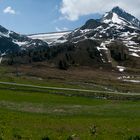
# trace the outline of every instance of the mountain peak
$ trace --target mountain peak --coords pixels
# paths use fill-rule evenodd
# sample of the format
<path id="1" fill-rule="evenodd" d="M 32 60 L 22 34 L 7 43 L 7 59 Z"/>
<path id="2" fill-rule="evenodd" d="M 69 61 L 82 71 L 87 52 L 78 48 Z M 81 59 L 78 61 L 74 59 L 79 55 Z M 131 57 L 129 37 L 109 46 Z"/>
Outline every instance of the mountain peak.
<path id="1" fill-rule="evenodd" d="M 125 12 L 125 10 L 124 10 L 118 6 L 115 6 L 112 10 L 112 12 L 116 12 L 114 13 L 119 12 Z"/>
<path id="2" fill-rule="evenodd" d="M 103 22 L 107 23 L 111 22 L 115 23 L 120 24 L 130 25 L 135 27 L 140 28 L 140 22 L 137 18 L 132 15 L 128 13 L 124 10 L 118 6 L 117 6 L 115 7 L 111 10 L 112 11 L 106 13 L 101 20 Z"/>

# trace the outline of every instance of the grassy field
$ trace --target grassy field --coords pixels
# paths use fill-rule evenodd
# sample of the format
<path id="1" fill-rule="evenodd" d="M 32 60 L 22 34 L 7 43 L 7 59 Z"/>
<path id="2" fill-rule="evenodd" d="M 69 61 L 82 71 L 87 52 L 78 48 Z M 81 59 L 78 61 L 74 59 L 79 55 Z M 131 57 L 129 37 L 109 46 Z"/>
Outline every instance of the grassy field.
<path id="1" fill-rule="evenodd" d="M 19 66 L 17 75 L 16 68 L 13 66 L 0 66 L 0 81 L 46 86 L 56 87 L 73 88 L 95 90 L 101 91 L 101 94 L 83 92 L 54 90 L 45 90 L 28 87 L 0 84 L 0 140 L 139 140 L 140 134 L 140 96 L 116 95 L 118 94 L 111 95 L 107 93 L 111 91 L 115 92 L 120 91 L 118 92 L 140 93 L 140 88 L 139 83 L 130 83 L 121 81 L 117 79 L 118 77 L 132 75 L 134 79 L 139 79 L 140 77 L 139 71 L 132 72 L 130 69 L 129 72 L 121 73 L 114 71 L 107 71 L 87 68 L 73 69 L 66 71 L 50 68 L 46 65 L 42 64 L 37 64 L 30 66 Z M 106 92 L 106 94 L 102 94 L 102 90 Z"/>
<path id="2" fill-rule="evenodd" d="M 56 95 L 52 95 L 49 93 L 32 92 L 10 91 L 0 90 L 0 136 L 2 140 L 16 140 L 20 139 L 27 140 L 42 140 L 48 137 L 52 140 L 67 140 L 69 136 L 73 136 L 75 140 L 124 140 L 128 140 L 130 136 L 136 136 L 140 134 L 140 101 L 122 101 L 94 99 L 90 98 L 78 97 L 72 97 Z"/>

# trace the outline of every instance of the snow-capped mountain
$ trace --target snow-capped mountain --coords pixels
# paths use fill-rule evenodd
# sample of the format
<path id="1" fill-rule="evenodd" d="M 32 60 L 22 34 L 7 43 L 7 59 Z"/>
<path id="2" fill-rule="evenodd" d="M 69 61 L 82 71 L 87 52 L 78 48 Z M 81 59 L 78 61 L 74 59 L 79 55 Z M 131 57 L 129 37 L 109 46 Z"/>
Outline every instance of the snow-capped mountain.
<path id="1" fill-rule="evenodd" d="M 8 30 L 5 28 L 1 26 L 0 27 L 0 49 L 1 53 L 4 53 L 9 51 L 10 52 L 14 50 L 15 51 L 23 50 L 28 49 L 42 47 L 48 47 L 48 44 L 46 42 L 36 39 L 33 40 L 33 39 L 27 37 L 27 36 L 16 33 L 12 31 Z"/>
<path id="2" fill-rule="evenodd" d="M 8 30 L 1 26 L 0 27 L 0 49 L 2 56 L 6 51 L 11 51 L 31 50 L 30 52 L 26 52 L 25 56 L 29 56 L 28 57 L 27 61 L 38 60 L 43 60 L 46 58 L 50 59 L 56 63 L 56 60 L 60 64 L 67 66 L 72 65 L 96 65 L 101 66 L 105 65 L 106 66 L 121 65 L 130 67 L 132 66 L 140 68 L 140 21 L 136 18 L 122 9 L 118 7 L 114 7 L 111 11 L 107 12 L 101 19 L 91 19 L 86 22 L 82 27 L 78 28 L 71 32 L 63 32 L 43 34 L 39 34 L 31 35 L 27 36 L 18 34 L 14 32 Z"/>
<path id="3" fill-rule="evenodd" d="M 47 59 L 49 57 L 47 54 L 48 49 L 49 51 L 49 47 L 47 43 L 41 40 L 37 39 L 32 39 L 26 36 L 27 35 L 22 35 L 9 30 L 1 26 L 0 27 L 0 63 L 6 63 L 10 64 L 17 63 L 29 63 L 33 61 L 39 61 Z"/>
<path id="4" fill-rule="evenodd" d="M 71 43 L 75 45 L 74 46 L 78 48 L 78 47 L 80 43 L 82 47 L 81 41 L 86 47 L 85 41 L 88 45 L 88 40 L 89 42 L 93 41 L 94 47 L 100 55 L 97 57 L 101 57 L 101 59 L 102 63 L 107 64 L 108 63 L 113 64 L 114 62 L 115 61 L 119 63 L 125 61 L 128 65 L 128 61 L 134 59 L 137 63 L 140 58 L 140 21 L 136 18 L 122 9 L 118 7 L 114 7 L 110 12 L 108 12 L 100 19 L 95 20 L 93 19 L 88 20 L 82 27 L 76 29 L 69 34 L 64 35 L 64 36 L 59 39 L 65 42 L 65 44 Z"/>

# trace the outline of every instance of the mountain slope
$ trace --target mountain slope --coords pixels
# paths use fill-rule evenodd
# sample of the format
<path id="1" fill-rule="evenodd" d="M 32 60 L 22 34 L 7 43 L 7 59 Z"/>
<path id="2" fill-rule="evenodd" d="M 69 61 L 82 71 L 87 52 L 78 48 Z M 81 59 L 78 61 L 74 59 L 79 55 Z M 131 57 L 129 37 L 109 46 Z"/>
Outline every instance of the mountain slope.
<path id="1" fill-rule="evenodd" d="M 39 55 L 38 51 L 39 52 L 43 50 L 44 50 L 44 52 L 48 50 L 49 48 L 48 44 L 45 42 L 41 40 L 37 39 L 32 39 L 24 35 L 18 34 L 12 31 L 10 31 L 5 28 L 1 26 L 0 27 L 0 53 L 1 59 L 0 57 L 1 62 L 4 61 L 13 61 L 13 56 L 15 56 L 20 58 L 22 59 L 16 59 L 22 62 L 25 62 L 32 61 L 26 58 L 25 60 L 23 56 L 28 56 L 29 58 L 29 56 L 34 58 L 35 57 L 37 58 Z M 41 58 L 37 59 L 40 60 L 40 59 Z"/>
<path id="2" fill-rule="evenodd" d="M 86 42 L 91 40 L 98 43 L 94 44 L 94 49 L 96 48 L 97 51 L 99 51 L 102 62 L 98 62 L 98 60 L 96 63 L 108 64 L 113 65 L 115 64 L 122 65 L 140 67 L 139 63 L 140 55 L 140 21 L 136 18 L 122 9 L 118 7 L 114 7 L 111 11 L 105 14 L 102 18 L 97 20 L 91 19 L 86 22 L 83 26 L 75 30 L 69 34 L 62 37 L 61 36 L 61 40 L 67 40 L 66 44 L 67 43 L 73 43 L 75 47 L 79 46 L 78 44 L 82 42 L 84 43 L 83 47 L 87 46 L 84 42 Z M 81 59 L 80 55 L 78 59 Z"/>
<path id="3" fill-rule="evenodd" d="M 6 42 L 7 41 L 8 41 L 15 46 L 16 46 L 20 49 L 24 49 L 33 48 L 44 46 L 48 47 L 48 44 L 47 43 L 42 41 L 38 39 L 34 39 L 34 40 L 30 38 L 27 37 L 27 36 L 15 33 L 15 32 L 7 30 L 7 29 L 1 26 L 0 27 L 0 38 L 4 40 L 2 41 L 0 41 L 1 44 L 5 44 Z M 11 48 L 6 49 L 9 50 L 11 50 Z M 1 46 L 0 49 L 1 51 Z"/>

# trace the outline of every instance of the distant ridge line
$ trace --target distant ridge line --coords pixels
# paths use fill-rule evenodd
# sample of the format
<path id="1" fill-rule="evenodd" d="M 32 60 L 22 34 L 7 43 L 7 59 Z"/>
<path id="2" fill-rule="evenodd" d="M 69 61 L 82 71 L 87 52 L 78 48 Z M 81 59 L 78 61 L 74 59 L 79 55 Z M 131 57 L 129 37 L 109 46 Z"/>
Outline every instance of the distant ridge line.
<path id="1" fill-rule="evenodd" d="M 72 32 L 74 30 L 70 30 L 66 31 L 61 31 L 57 32 L 56 30 L 56 32 L 52 32 L 40 33 L 28 34 L 26 35 L 29 36 L 30 36 L 42 34 L 48 34 L 59 33 Z"/>

